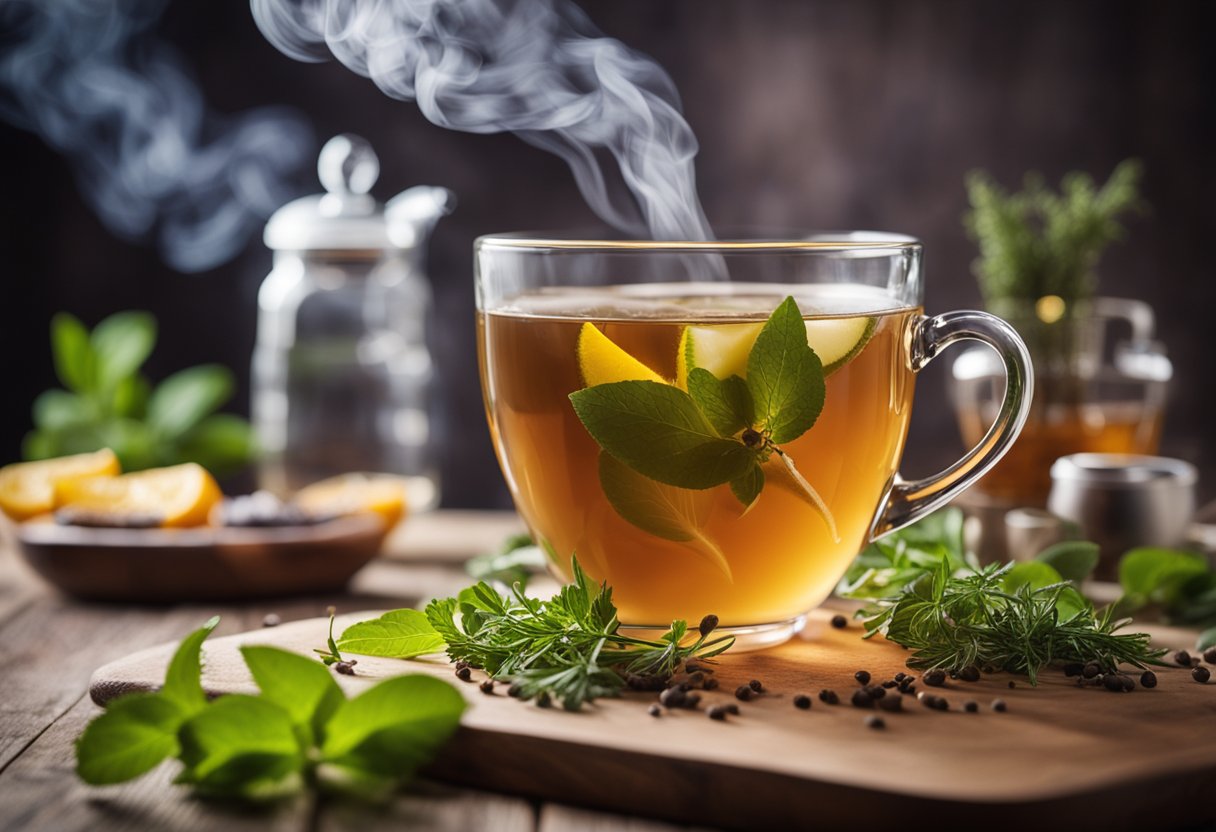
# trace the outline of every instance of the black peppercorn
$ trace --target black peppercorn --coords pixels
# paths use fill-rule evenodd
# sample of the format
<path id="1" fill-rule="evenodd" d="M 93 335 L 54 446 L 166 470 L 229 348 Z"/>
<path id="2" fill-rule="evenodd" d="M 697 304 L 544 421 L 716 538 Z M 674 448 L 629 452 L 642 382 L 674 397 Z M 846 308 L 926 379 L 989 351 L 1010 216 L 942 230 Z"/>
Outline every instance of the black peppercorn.
<path id="1" fill-rule="evenodd" d="M 538 697 L 536 701 L 537 706 L 541 708 L 550 708 L 552 705 L 552 700 L 550 694 L 547 692 L 542 692 Z"/>
<path id="2" fill-rule="evenodd" d="M 338 661 L 333 666 L 336 672 L 343 675 L 354 676 L 355 675 L 354 665 L 358 662 L 355 660 L 348 660 L 344 661 Z"/>
<path id="3" fill-rule="evenodd" d="M 471 680 L 471 670 L 467 665 L 462 667 L 458 667 L 455 672 L 456 677 L 463 681 L 467 682 Z"/>
<path id="4" fill-rule="evenodd" d="M 969 701 L 964 704 L 964 710 L 968 713 L 977 713 L 979 709 L 977 702 L 973 701 Z"/>
<path id="5" fill-rule="evenodd" d="M 969 666 L 962 669 L 959 674 L 959 678 L 967 682 L 975 682 L 979 680 L 981 675 L 979 669 L 974 666 Z"/>
<path id="6" fill-rule="evenodd" d="M 863 689 L 872 699 L 879 700 L 885 697 L 886 691 L 882 686 L 876 685 L 866 685 Z"/>
<path id="7" fill-rule="evenodd" d="M 864 720 L 864 724 L 869 728 L 873 730 L 881 730 L 885 728 L 885 721 L 880 717 L 876 715 L 870 715 Z"/>
<path id="8" fill-rule="evenodd" d="M 741 701 L 749 701 L 753 695 L 753 691 L 751 687 L 747 685 L 740 685 L 735 691 L 735 697 Z"/>
<path id="9" fill-rule="evenodd" d="M 899 683 L 893 679 L 882 682 L 881 687 L 885 689 L 892 689 L 897 687 Z"/>
<path id="10" fill-rule="evenodd" d="M 650 716 L 655 717 L 660 717 L 662 713 L 662 708 L 657 704 L 651 704 L 648 709 L 647 712 Z"/>
<path id="11" fill-rule="evenodd" d="M 992 702 L 991 706 L 993 711 L 1000 712 L 1004 712 L 1007 710 L 1007 706 L 1005 702 L 1001 699 L 997 699 Z"/>
<path id="12" fill-rule="evenodd" d="M 1216 646 L 1213 646 L 1206 649 L 1203 654 L 1203 659 L 1207 664 L 1216 665 Z"/>
<path id="13" fill-rule="evenodd" d="M 1115 692 L 1123 692 L 1123 685 L 1118 675 L 1112 673 L 1105 676 L 1103 682 L 1104 686 L 1108 691 Z"/>
<path id="14" fill-rule="evenodd" d="M 871 674 L 865 670 L 859 670 L 854 675 L 855 680 L 861 685 L 865 686 L 869 684 L 871 680 Z"/>
<path id="15" fill-rule="evenodd" d="M 854 707 L 863 708 L 874 708 L 874 699 L 867 693 L 865 689 L 858 689 L 853 692 L 851 699 L 851 703 Z"/>
<path id="16" fill-rule="evenodd" d="M 835 705 L 839 704 L 839 698 L 837 693 L 832 690 L 824 689 L 819 692 L 818 697 L 824 704 Z"/>
<path id="17" fill-rule="evenodd" d="M 797 709 L 807 710 L 812 707 L 812 701 L 810 697 L 804 694 L 798 694 L 793 697 L 793 704 Z"/>
<path id="18" fill-rule="evenodd" d="M 727 706 L 721 705 L 716 705 L 707 709 L 706 713 L 709 718 L 718 721 L 725 721 L 728 713 Z"/>
<path id="19" fill-rule="evenodd" d="M 1146 670 L 1141 674 L 1140 681 L 1141 686 L 1145 688 L 1155 688 L 1157 684 L 1157 677 L 1155 673 Z"/>
<path id="20" fill-rule="evenodd" d="M 519 682 L 513 682 L 509 685 L 507 693 L 510 698 L 518 698 L 522 696 L 523 692 L 523 685 Z"/>
<path id="21" fill-rule="evenodd" d="M 664 707 L 671 708 L 683 707 L 687 694 L 677 686 L 668 688 L 661 693 L 659 698 L 660 702 Z"/>
<path id="22" fill-rule="evenodd" d="M 897 672 L 894 676 L 894 681 L 898 682 L 902 682 L 908 675 L 902 672 Z"/>
<path id="23" fill-rule="evenodd" d="M 1203 683 L 1207 683 L 1211 677 L 1211 672 L 1207 667 L 1199 666 L 1195 666 L 1191 672 L 1192 677 L 1196 682 Z"/>
<path id="24" fill-rule="evenodd" d="M 702 688 L 707 691 L 716 689 L 720 685 L 717 679 L 711 677 L 704 680 L 702 684 Z"/>
<path id="25" fill-rule="evenodd" d="M 469 663 L 465 660 L 459 660 L 455 662 L 455 669 L 458 670 L 469 667 Z"/>
<path id="26" fill-rule="evenodd" d="M 1016 687 L 1016 682 L 1012 680 L 1011 679 L 1008 683 L 1008 688 L 1011 689 L 1015 689 Z"/>
<path id="27" fill-rule="evenodd" d="M 922 680 L 927 685 L 935 687 L 940 687 L 944 685 L 946 680 L 946 675 L 944 671 L 940 669 L 934 669 L 925 673 Z"/>
<path id="28" fill-rule="evenodd" d="M 495 686 L 492 680 L 487 679 L 480 683 L 479 688 L 482 693 L 489 695 L 493 694 Z"/>
<path id="29" fill-rule="evenodd" d="M 728 703 L 722 706 L 726 711 L 728 713 L 732 715 L 740 715 L 740 710 L 738 705 L 734 703 Z"/>
<path id="30" fill-rule="evenodd" d="M 1089 662 L 1083 667 L 1082 674 L 1083 678 L 1091 679 L 1098 675 L 1102 670 L 1096 662 Z"/>
<path id="31" fill-rule="evenodd" d="M 848 625 L 848 619 L 843 615 L 837 614 L 832 617 L 830 622 L 832 627 L 838 629 L 845 629 Z"/>
<path id="32" fill-rule="evenodd" d="M 916 685 L 911 683 L 908 678 L 900 683 L 899 690 L 902 694 L 912 695 L 916 693 Z"/>
<path id="33" fill-rule="evenodd" d="M 688 693 L 685 696 L 680 706 L 687 709 L 695 710 L 701 701 L 700 695 L 696 693 Z"/>
<path id="34" fill-rule="evenodd" d="M 902 711 L 902 698 L 894 696 L 880 699 L 876 703 L 879 709 L 888 712 L 898 712 Z"/>
<path id="35" fill-rule="evenodd" d="M 1174 660 L 1178 665 L 1185 667 L 1190 667 L 1192 664 L 1192 658 L 1188 652 L 1184 650 L 1182 650 L 1175 653 Z"/>
<path id="36" fill-rule="evenodd" d="M 764 692 L 764 688 L 762 684 L 759 680 L 754 679 L 749 681 L 748 685 L 754 692 L 759 693 Z"/>

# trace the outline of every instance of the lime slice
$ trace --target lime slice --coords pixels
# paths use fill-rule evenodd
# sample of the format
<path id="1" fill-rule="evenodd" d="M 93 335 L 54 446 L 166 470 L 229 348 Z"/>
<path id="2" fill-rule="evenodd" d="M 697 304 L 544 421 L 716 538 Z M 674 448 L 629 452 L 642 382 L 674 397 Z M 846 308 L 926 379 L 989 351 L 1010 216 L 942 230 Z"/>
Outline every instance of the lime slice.
<path id="1" fill-rule="evenodd" d="M 746 378 L 748 357 L 755 339 L 763 327 L 763 322 L 710 326 L 687 326 L 682 334 L 677 357 L 677 384 L 685 389 L 689 368 L 703 367 L 721 380 L 733 374 Z M 862 316 L 855 317 L 814 319 L 806 322 L 808 343 L 820 358 L 827 376 L 854 358 L 866 345 L 876 329 L 877 318 Z"/>
<path id="2" fill-rule="evenodd" d="M 584 323 L 580 330 L 577 346 L 577 354 L 580 371 L 587 387 L 630 380 L 646 380 L 667 384 L 666 380 L 625 351 L 590 323 Z"/>

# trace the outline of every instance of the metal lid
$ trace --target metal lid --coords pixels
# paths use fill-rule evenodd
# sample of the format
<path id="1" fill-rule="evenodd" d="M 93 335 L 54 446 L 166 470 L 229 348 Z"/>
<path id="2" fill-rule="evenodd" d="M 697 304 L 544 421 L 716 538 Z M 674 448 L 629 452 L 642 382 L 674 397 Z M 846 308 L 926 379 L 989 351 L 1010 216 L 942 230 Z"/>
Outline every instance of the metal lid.
<path id="1" fill-rule="evenodd" d="M 1180 485 L 1188 487 L 1194 485 L 1198 476 L 1196 467 L 1185 461 L 1166 457 L 1126 454 L 1077 453 L 1059 458 L 1053 464 L 1050 472 L 1053 482 L 1074 482 L 1109 488 L 1143 488 Z"/>
<path id="2" fill-rule="evenodd" d="M 454 195 L 446 189 L 423 186 L 410 189 L 389 200 L 388 210 L 369 194 L 380 172 L 378 159 L 370 144 L 358 135 L 342 134 L 329 140 L 321 150 L 318 160 L 318 176 L 327 193 L 297 199 L 285 205 L 273 214 L 265 228 L 264 242 L 272 250 L 409 250 L 421 244 L 439 217 L 450 212 L 454 206 Z"/>

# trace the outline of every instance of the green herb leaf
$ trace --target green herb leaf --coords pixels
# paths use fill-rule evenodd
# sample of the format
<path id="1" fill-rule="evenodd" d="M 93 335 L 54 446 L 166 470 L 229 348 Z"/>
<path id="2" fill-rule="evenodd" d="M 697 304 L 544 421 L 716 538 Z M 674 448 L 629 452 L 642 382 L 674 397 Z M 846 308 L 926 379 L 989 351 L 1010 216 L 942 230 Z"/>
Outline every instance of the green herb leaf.
<path id="1" fill-rule="evenodd" d="M 341 705 L 327 725 L 322 754 L 327 762 L 385 777 L 402 778 L 410 775 L 420 765 L 432 757 L 434 753 L 455 731 L 466 705 L 464 697 L 449 684 L 429 676 L 409 675 L 388 679 Z"/>
<path id="2" fill-rule="evenodd" d="M 1145 547 L 1131 550 L 1119 562 L 1119 581 L 1126 597 L 1140 603 L 1151 601 L 1167 605 L 1174 603 L 1180 595 L 1185 584 L 1191 579 L 1206 574 L 1210 569 L 1202 556 L 1184 551 Z"/>
<path id="3" fill-rule="evenodd" d="M 747 511 L 752 507 L 763 489 L 765 482 L 765 476 L 760 464 L 754 464 L 751 470 L 742 476 L 731 481 L 731 491 L 744 506 Z"/>
<path id="4" fill-rule="evenodd" d="M 222 473 L 238 469 L 248 463 L 256 454 L 256 443 L 252 427 L 245 419 L 231 414 L 219 413 L 207 417 L 178 440 L 176 462 L 194 461 L 213 472 Z"/>
<path id="5" fill-rule="evenodd" d="M 1015 592 L 1025 585 L 1033 589 L 1038 589 L 1063 582 L 1062 576 L 1052 566 L 1036 560 L 1014 563 L 1003 575 L 1003 585 L 1006 591 Z"/>
<path id="6" fill-rule="evenodd" d="M 444 640 L 427 619 L 422 611 L 411 609 L 399 609 L 385 614 L 376 619 L 359 622 L 347 628 L 337 641 L 340 650 L 362 655 L 404 659 L 440 652 L 445 646 Z"/>
<path id="7" fill-rule="evenodd" d="M 200 628 L 189 635 L 182 641 L 170 662 L 160 695 L 177 706 L 183 714 L 190 715 L 202 709 L 207 702 L 201 684 L 201 663 L 200 654 L 202 643 L 221 620 L 217 616 L 210 619 Z"/>
<path id="8" fill-rule="evenodd" d="M 1196 641 L 1195 649 L 1202 652 L 1212 647 L 1216 647 L 1216 627 L 1212 627 L 1202 632 L 1198 637 Z"/>
<path id="9" fill-rule="evenodd" d="M 636 471 L 654 480 L 683 488 L 704 489 L 726 483 L 745 473 L 754 461 L 755 454 L 740 442 L 720 438 L 687 393 L 672 386 L 652 381 L 625 381 L 593 386 L 571 394 L 570 398 L 581 421 L 601 448 Z"/>
<path id="10" fill-rule="evenodd" d="M 149 771 L 178 752 L 177 730 L 183 715 L 177 703 L 158 694 L 129 694 L 113 701 L 104 713 L 90 722 L 76 743 L 77 773 L 82 780 L 93 785 L 113 784 L 133 779 Z"/>
<path id="11" fill-rule="evenodd" d="M 234 384 L 232 374 L 228 369 L 219 365 L 200 365 L 176 373 L 163 381 L 153 392 L 148 404 L 148 422 L 163 437 L 178 438 L 196 426 L 208 415 L 228 400 L 232 393 Z"/>
<path id="12" fill-rule="evenodd" d="M 722 437 L 730 437 L 753 424 L 755 418 L 753 402 L 746 381 L 734 374 L 721 381 L 706 369 L 695 367 L 688 375 L 688 393 L 709 422 Z"/>
<path id="13" fill-rule="evenodd" d="M 526 533 L 510 538 L 500 551 L 477 556 L 466 562 L 465 567 L 470 576 L 479 581 L 498 581 L 508 586 L 518 583 L 524 589 L 533 574 L 543 573 L 548 563 L 545 551 L 540 547 L 533 544 L 531 536 Z"/>
<path id="14" fill-rule="evenodd" d="M 266 699 L 229 693 L 185 721 L 179 732 L 181 750 L 180 757 L 185 767 L 177 782 L 191 783 L 204 794 L 256 796 L 259 792 L 270 790 L 286 778 L 302 769 L 305 761 L 303 750 L 287 711 Z"/>
<path id="15" fill-rule="evenodd" d="M 1051 566 L 1064 579 L 1079 583 L 1084 580 L 1092 573 L 1098 562 L 1100 551 L 1098 544 L 1087 541 L 1063 541 L 1049 547 L 1038 554 L 1034 560 Z"/>
<path id="16" fill-rule="evenodd" d="M 93 393 L 96 386 L 96 358 L 90 342 L 88 332 L 76 316 L 61 312 L 52 317 L 51 329 L 52 354 L 56 373 L 62 383 L 72 391 L 86 395 Z"/>
<path id="17" fill-rule="evenodd" d="M 35 399 L 32 409 L 33 420 L 38 429 L 50 432 L 63 431 L 89 424 L 96 419 L 96 412 L 91 402 L 82 396 L 59 389 L 52 389 L 44 392 Z"/>
<path id="18" fill-rule="evenodd" d="M 257 645 L 246 645 L 239 648 L 244 660 L 261 692 L 262 698 L 282 708 L 295 726 L 309 726 L 313 737 L 319 737 L 323 727 L 345 698 L 341 689 L 323 664 L 297 654 L 272 647 Z"/>
<path id="19" fill-rule="evenodd" d="M 129 418 L 142 419 L 146 413 L 147 404 L 151 394 L 151 386 L 143 376 L 136 374 L 121 379 L 115 384 L 112 400 L 112 411 L 115 416 Z"/>
<path id="20" fill-rule="evenodd" d="M 156 320 L 146 312 L 128 311 L 114 314 L 105 319 L 94 328 L 91 337 L 91 344 L 96 360 L 98 386 L 104 390 L 110 390 L 122 380 L 134 374 L 150 355 L 156 340 Z"/>
<path id="21" fill-rule="evenodd" d="M 603 492 L 618 514 L 631 524 L 663 539 L 690 543 L 692 549 L 722 571 L 728 579 L 732 579 L 731 569 L 721 550 L 703 531 L 714 502 L 714 495 L 707 491 L 690 490 L 664 484 L 640 475 L 604 451 L 599 457 L 599 477 Z"/>
<path id="22" fill-rule="evenodd" d="M 824 373 L 820 360 L 807 343 L 805 323 L 794 299 L 788 296 L 772 314 L 758 335 L 749 355 L 746 383 L 754 402 L 756 421 L 775 444 L 782 444 L 795 440 L 813 426 L 823 408 L 825 397 Z"/>

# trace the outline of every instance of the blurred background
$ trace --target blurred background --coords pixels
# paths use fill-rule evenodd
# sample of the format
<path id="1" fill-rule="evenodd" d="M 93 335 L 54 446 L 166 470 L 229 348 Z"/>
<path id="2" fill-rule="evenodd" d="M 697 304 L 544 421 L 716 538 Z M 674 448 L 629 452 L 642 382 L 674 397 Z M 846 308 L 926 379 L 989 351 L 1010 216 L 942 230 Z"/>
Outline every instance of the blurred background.
<path id="1" fill-rule="evenodd" d="M 963 229 L 966 172 L 980 167 L 1011 188 L 1032 168 L 1054 183 L 1068 170 L 1086 170 L 1101 182 L 1121 159 L 1137 156 L 1144 164 L 1143 194 L 1153 211 L 1130 219 L 1128 239 L 1111 247 L 1099 266 L 1102 294 L 1147 300 L 1159 315 L 1159 334 L 1176 366 L 1161 451 L 1199 464 L 1203 496 L 1214 494 L 1216 443 L 1209 417 L 1216 400 L 1210 342 L 1216 285 L 1206 243 L 1216 234 L 1216 50 L 1210 49 L 1216 6 L 1207 2 L 883 2 L 879 0 L 667 2 L 581 2 L 603 31 L 652 56 L 673 76 L 700 144 L 698 183 L 706 215 L 717 225 L 899 230 L 926 243 L 929 312 L 980 305 L 971 266 L 977 249 Z M 296 165 L 289 145 L 277 147 L 281 199 L 320 191 L 313 162 L 324 138 L 349 131 L 371 140 L 383 167 L 375 193 L 382 199 L 417 183 L 445 186 L 458 194 L 458 209 L 438 224 L 429 248 L 428 271 L 437 301 L 431 336 L 448 436 L 441 458 L 446 507 L 504 507 L 510 504 L 489 443 L 481 402 L 474 339 L 471 242 L 482 233 L 515 229 L 557 229 L 596 224 L 563 162 L 508 135 L 475 135 L 443 130 L 335 62 L 308 65 L 287 58 L 262 38 L 246 4 L 175 1 L 151 30 L 179 51 L 211 111 L 222 115 L 281 105 L 294 142 L 310 143 Z M 160 320 L 160 341 L 146 369 L 154 381 L 186 365 L 217 361 L 234 369 L 240 386 L 230 409 L 246 413 L 258 286 L 271 267 L 258 218 L 249 219 L 239 254 L 217 267 L 186 275 L 166 264 L 152 238 L 123 240 L 97 218 L 67 157 L 17 125 L 7 99 L 0 108 L 5 181 L 0 193 L 0 350 L 8 377 L 0 417 L 0 463 L 17 459 L 35 395 L 56 383 L 47 341 L 50 316 L 65 309 L 91 325 L 118 309 L 147 309 Z M 947 361 L 922 374 L 904 474 L 926 474 L 957 458 L 962 443 L 946 397 Z M 19 46 L 19 17 L 0 0 L 0 60 Z"/>

